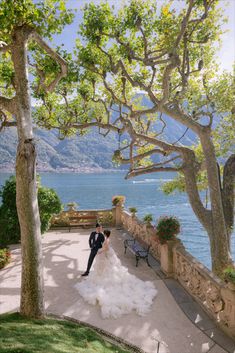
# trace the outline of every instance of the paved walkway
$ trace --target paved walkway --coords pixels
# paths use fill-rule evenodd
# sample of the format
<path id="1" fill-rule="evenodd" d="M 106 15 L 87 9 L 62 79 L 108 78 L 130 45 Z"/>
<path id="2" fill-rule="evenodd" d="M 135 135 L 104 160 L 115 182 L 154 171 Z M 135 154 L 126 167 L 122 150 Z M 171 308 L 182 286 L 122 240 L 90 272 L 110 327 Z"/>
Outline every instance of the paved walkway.
<path id="1" fill-rule="evenodd" d="M 151 312 L 147 316 L 141 317 L 134 313 L 126 315 L 118 319 L 102 319 L 99 308 L 85 303 L 74 287 L 77 282 L 81 280 L 80 275 L 84 272 L 89 254 L 88 241 L 90 230 L 74 230 L 70 233 L 63 231 L 50 231 L 43 238 L 43 244 L 45 271 L 45 289 L 46 311 L 56 314 L 65 315 L 89 323 L 121 338 L 141 348 L 146 352 L 151 353 L 216 353 L 235 352 L 235 343 L 219 331 L 214 324 L 176 281 L 164 278 L 156 261 L 151 259 L 152 268 L 148 267 L 143 260 L 136 269 L 134 256 L 130 253 L 124 255 L 123 240 L 128 236 L 123 230 L 113 230 L 111 240 L 113 247 L 124 265 L 128 267 L 129 271 L 144 280 L 149 280 L 153 281 L 158 290 L 158 294 L 153 303 Z M 12 251 L 13 261 L 4 269 L 0 271 L 0 313 L 18 310 L 20 299 L 20 276 L 21 266 L 20 247 L 15 246 Z"/>

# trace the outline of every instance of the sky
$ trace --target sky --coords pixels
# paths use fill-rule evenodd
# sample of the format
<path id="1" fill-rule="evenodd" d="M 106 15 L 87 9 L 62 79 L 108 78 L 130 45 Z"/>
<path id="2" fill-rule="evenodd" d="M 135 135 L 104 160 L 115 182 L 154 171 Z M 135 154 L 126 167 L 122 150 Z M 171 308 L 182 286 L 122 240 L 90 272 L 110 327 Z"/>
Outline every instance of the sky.
<path id="1" fill-rule="evenodd" d="M 220 71 L 227 70 L 232 71 L 232 66 L 235 60 L 235 0 L 219 0 L 219 6 L 223 9 L 225 14 L 228 19 L 228 23 L 223 26 L 226 31 L 222 38 L 222 44 L 221 48 L 218 52 L 218 60 L 220 64 Z M 66 50 L 72 50 L 77 36 L 78 27 L 81 22 L 82 18 L 82 14 L 81 10 L 87 2 L 88 3 L 92 2 L 98 4 L 102 1 L 98 0 L 68 0 L 67 5 L 68 8 L 77 9 L 77 12 L 74 21 L 70 26 L 66 26 L 61 35 L 55 38 L 55 43 L 58 44 L 64 43 Z M 127 3 L 127 0 L 106 0 L 110 5 L 114 5 L 115 7 L 119 7 Z M 177 9 L 181 9 L 184 5 L 184 0 L 173 0 L 173 6 Z M 166 0 L 155 0 L 161 5 L 167 2 Z"/>

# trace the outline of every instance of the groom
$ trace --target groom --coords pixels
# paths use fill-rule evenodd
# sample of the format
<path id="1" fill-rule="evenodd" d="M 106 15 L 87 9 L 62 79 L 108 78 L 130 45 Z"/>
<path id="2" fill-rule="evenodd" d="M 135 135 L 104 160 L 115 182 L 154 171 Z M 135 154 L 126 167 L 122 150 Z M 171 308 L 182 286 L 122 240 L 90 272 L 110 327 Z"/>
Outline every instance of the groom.
<path id="1" fill-rule="evenodd" d="M 89 245 L 91 249 L 90 255 L 88 261 L 87 268 L 86 272 L 81 275 L 83 276 L 88 276 L 89 274 L 89 272 L 95 257 L 99 249 L 102 248 L 102 245 L 105 239 L 105 238 L 102 231 L 102 227 L 98 222 L 96 225 L 96 231 L 91 233 L 89 239 Z"/>

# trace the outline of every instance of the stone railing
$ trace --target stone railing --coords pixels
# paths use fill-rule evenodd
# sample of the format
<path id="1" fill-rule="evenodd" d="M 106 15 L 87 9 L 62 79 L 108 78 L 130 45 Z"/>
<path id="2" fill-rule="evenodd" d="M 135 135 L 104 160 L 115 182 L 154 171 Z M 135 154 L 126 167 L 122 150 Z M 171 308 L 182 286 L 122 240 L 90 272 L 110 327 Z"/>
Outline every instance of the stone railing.
<path id="1" fill-rule="evenodd" d="M 235 338 L 235 285 L 227 285 L 204 266 L 185 250 L 182 244 L 173 247 L 173 268 L 174 276 L 195 299 L 195 300 L 201 304 L 211 317 L 213 317 L 217 322 L 229 335 Z"/>
<path id="2" fill-rule="evenodd" d="M 136 240 L 140 239 L 150 246 L 151 244 L 150 252 L 160 263 L 162 271 L 169 277 L 177 279 L 182 285 L 207 312 L 212 318 L 216 320 L 219 326 L 228 334 L 235 339 L 235 285 L 228 285 L 216 276 L 186 251 L 182 243 L 179 239 L 168 241 L 164 244 L 160 244 L 157 238 L 155 229 L 152 225 L 148 225 L 129 213 L 129 212 L 120 207 L 119 212 L 121 212 L 121 220 L 123 228 L 129 232 Z"/>
<path id="3" fill-rule="evenodd" d="M 111 226 L 115 224 L 115 213 L 113 209 L 97 210 L 79 210 L 71 209 L 67 211 L 63 211 L 59 214 L 53 216 L 51 220 L 51 226 L 52 228 L 59 227 L 69 227 L 74 224 L 77 224 L 77 226 L 81 225 L 82 226 L 85 224 L 92 224 L 92 220 L 94 225 L 97 222 L 99 222 L 106 226 Z"/>
<path id="4" fill-rule="evenodd" d="M 146 243 L 146 245 L 151 245 L 150 252 L 154 257 L 155 258 L 160 261 L 161 252 L 160 251 L 160 243 L 156 240 L 158 240 L 155 234 L 156 232 L 153 226 L 150 223 L 149 225 L 140 220 L 135 216 L 131 215 L 128 211 L 124 210 L 123 209 L 121 218 L 124 229 L 128 231 L 132 236 L 138 240 L 139 239 L 140 239 Z"/>

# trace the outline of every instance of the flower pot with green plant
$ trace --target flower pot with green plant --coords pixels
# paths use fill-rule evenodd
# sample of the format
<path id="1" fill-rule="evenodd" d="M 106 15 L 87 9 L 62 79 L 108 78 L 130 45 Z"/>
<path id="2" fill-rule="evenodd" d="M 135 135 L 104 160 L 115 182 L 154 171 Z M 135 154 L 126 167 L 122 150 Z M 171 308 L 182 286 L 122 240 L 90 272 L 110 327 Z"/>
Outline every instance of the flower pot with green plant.
<path id="1" fill-rule="evenodd" d="M 123 205 L 125 201 L 125 196 L 120 195 L 116 195 L 112 197 L 112 205 L 115 206 L 123 206 Z"/>
<path id="2" fill-rule="evenodd" d="M 162 218 L 161 216 L 156 227 L 156 234 L 158 237 L 161 244 L 165 244 L 167 241 L 171 240 L 175 240 L 180 231 L 180 224 L 178 219 L 174 216 L 163 216 Z"/>
<path id="3" fill-rule="evenodd" d="M 133 207 L 129 207 L 129 211 L 130 211 L 133 217 L 134 217 L 137 212 L 137 208 Z"/>
<path id="4" fill-rule="evenodd" d="M 143 217 L 143 221 L 146 223 L 147 227 L 150 227 L 151 225 L 152 220 L 153 222 L 153 218 L 152 214 L 147 214 Z"/>
<path id="5" fill-rule="evenodd" d="M 69 202 L 68 204 L 67 202 L 68 211 L 75 211 L 78 206 L 79 205 L 75 202 Z"/>

